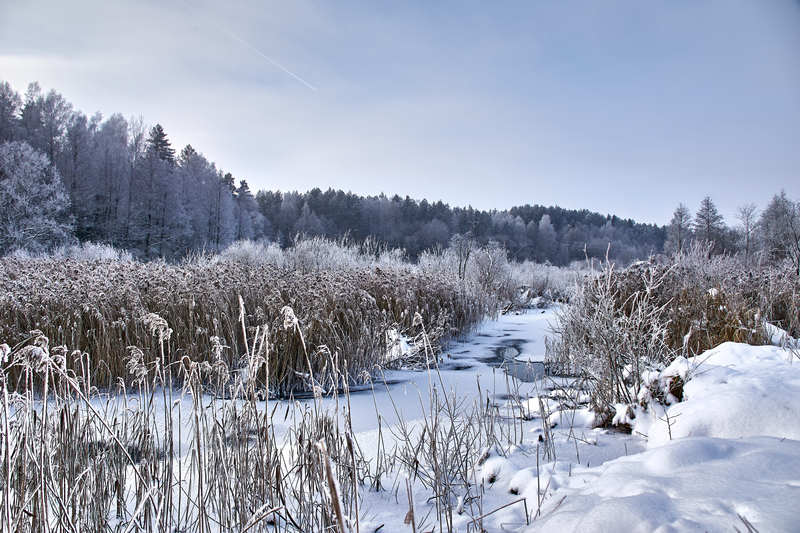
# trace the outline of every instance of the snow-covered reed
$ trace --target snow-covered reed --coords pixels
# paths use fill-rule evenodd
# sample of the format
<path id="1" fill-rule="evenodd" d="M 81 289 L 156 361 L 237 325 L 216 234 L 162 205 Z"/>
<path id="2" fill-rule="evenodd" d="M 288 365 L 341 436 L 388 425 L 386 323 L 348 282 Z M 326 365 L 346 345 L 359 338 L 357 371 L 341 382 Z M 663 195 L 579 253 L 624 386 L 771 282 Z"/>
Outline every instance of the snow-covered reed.
<path id="1" fill-rule="evenodd" d="M 392 329 L 414 335 L 419 328 L 413 325 L 414 314 L 421 315 L 435 345 L 473 326 L 488 310 L 483 301 L 477 301 L 461 290 L 458 278 L 445 272 L 435 273 L 386 260 L 370 267 L 362 258 L 355 265 L 331 260 L 304 263 L 309 268 L 290 268 L 269 261 L 244 261 L 240 252 L 233 261 L 231 253 L 212 260 L 203 258 L 177 265 L 158 261 L 146 263 L 47 257 L 0 259 L 0 337 L 11 344 L 21 341 L 30 330 L 40 330 L 56 345 L 76 346 L 92 355 L 89 361 L 94 378 L 107 387 L 124 374 L 128 346 L 136 346 L 147 354 L 158 352 L 157 340 L 151 334 L 145 319 L 153 312 L 164 318 L 171 328 L 169 365 L 187 354 L 199 361 L 211 361 L 211 338 L 219 338 L 225 362 L 232 371 L 243 368 L 242 357 L 247 347 L 239 321 L 240 297 L 247 312 L 248 323 L 269 330 L 274 355 L 270 364 L 270 389 L 279 395 L 319 386 L 327 390 L 342 386 L 333 377 L 347 375 L 357 381 L 385 362 L 386 332 Z M 283 309 L 289 307 L 298 316 L 299 330 L 283 329 Z M 308 249 L 280 253 L 284 261 L 308 254 Z M 251 377 L 263 381 L 264 375 Z"/>

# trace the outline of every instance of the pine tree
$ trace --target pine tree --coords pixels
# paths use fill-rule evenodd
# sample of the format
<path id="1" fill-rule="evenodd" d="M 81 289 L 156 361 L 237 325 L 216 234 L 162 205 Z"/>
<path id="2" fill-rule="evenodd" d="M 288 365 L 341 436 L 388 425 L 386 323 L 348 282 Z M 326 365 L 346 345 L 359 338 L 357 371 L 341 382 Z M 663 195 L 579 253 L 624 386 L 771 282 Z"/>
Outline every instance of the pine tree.
<path id="1" fill-rule="evenodd" d="M 246 180 L 241 180 L 235 196 L 237 223 L 237 228 L 236 239 L 240 240 L 253 239 L 261 237 L 261 229 L 263 225 L 263 216 L 258 209 L 258 205 L 248 186 Z"/>
<path id="2" fill-rule="evenodd" d="M 19 94 L 15 92 L 8 82 L 0 82 L 0 143 L 13 140 L 16 138 L 19 125 L 18 115 L 21 104 L 21 100 Z"/>
<path id="3" fill-rule="evenodd" d="M 706 243 L 711 246 L 710 253 L 722 253 L 724 250 L 723 240 L 725 228 L 724 219 L 709 196 L 707 196 L 701 201 L 701 205 L 695 217 L 693 228 L 696 236 L 699 241 Z"/>
<path id="4" fill-rule="evenodd" d="M 151 130 L 147 143 L 148 150 L 154 154 L 160 159 L 168 163 L 173 167 L 175 164 L 175 151 L 167 137 L 167 136 L 160 124 L 156 124 Z"/>

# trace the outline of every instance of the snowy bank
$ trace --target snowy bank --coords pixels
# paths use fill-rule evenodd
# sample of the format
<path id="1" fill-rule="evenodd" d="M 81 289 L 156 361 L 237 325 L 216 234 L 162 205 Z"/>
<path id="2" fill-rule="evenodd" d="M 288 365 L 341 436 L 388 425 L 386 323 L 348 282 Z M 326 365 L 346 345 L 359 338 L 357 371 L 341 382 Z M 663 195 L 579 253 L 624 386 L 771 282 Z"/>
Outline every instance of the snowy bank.
<path id="1" fill-rule="evenodd" d="M 751 526 L 760 531 L 796 531 L 800 518 L 796 505 L 800 498 L 800 393 L 800 361 L 791 351 L 772 346 L 753 346 L 735 343 L 725 343 L 694 358 L 679 358 L 657 376 L 662 386 L 677 377 L 684 381 L 682 400 L 665 408 L 653 402 L 647 412 L 639 408 L 632 423 L 634 432 L 647 437 L 648 451 L 612 460 L 593 468 L 553 469 L 553 480 L 558 489 L 545 494 L 540 516 L 528 531 L 731 531 L 735 528 L 745 531 Z"/>
<path id="2" fill-rule="evenodd" d="M 694 531 L 747 531 L 744 519 L 760 531 L 796 531 L 799 519 L 797 504 L 800 499 L 800 441 L 767 437 L 752 437 L 745 439 L 720 439 L 700 437 L 676 440 L 642 453 L 617 459 L 592 469 L 573 469 L 570 476 L 565 472 L 556 472 L 553 479 L 563 487 L 548 498 L 542 509 L 542 517 L 534 522 L 529 531 L 620 531 L 643 532 Z"/>
<path id="3" fill-rule="evenodd" d="M 691 436 L 734 438 L 753 436 L 768 436 L 800 440 L 800 360 L 789 351 L 773 346 L 757 346 L 728 342 L 691 359 L 679 358 L 661 373 L 663 377 L 684 376 L 687 380 L 683 388 L 683 401 L 669 406 L 664 414 L 651 412 L 643 416 L 639 413 L 634 424 L 634 430 L 648 437 L 648 447 L 660 446 L 672 439 Z"/>

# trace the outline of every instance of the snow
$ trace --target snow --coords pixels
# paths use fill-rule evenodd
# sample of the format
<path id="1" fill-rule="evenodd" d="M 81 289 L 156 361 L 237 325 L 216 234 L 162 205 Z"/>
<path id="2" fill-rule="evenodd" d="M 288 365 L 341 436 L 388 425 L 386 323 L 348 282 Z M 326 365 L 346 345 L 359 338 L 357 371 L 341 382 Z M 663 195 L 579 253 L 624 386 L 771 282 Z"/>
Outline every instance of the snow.
<path id="1" fill-rule="evenodd" d="M 789 351 L 773 346 L 752 346 L 735 343 L 725 343 L 692 359 L 679 357 L 660 374 L 662 383 L 678 376 L 685 380 L 684 401 L 674 403 L 663 410 L 637 411 L 635 419 L 630 420 L 625 406 L 618 406 L 618 417 L 633 425 L 634 431 L 647 436 L 647 451 L 615 459 L 593 468 L 577 467 L 567 475 L 554 471 L 553 480 L 560 488 L 545 495 L 540 517 L 527 531 L 718 531 L 747 530 L 748 523 L 760 531 L 796 531 L 800 520 L 800 422 L 800 365 Z"/>
<path id="2" fill-rule="evenodd" d="M 800 441 L 767 437 L 752 437 L 745 439 L 725 439 L 699 437 L 676 440 L 639 454 L 614 460 L 596 468 L 572 470 L 570 477 L 558 472 L 553 478 L 564 486 L 548 497 L 541 516 L 528 531 L 629 531 L 640 532 L 661 531 L 722 531 L 747 530 L 740 515 L 760 531 L 796 531 L 799 518 L 797 504 L 800 499 Z"/>
<path id="3" fill-rule="evenodd" d="M 485 531 L 720 531 L 747 530 L 748 523 L 760 531 L 797 531 L 800 515 L 795 503 L 800 500 L 800 371 L 800 359 L 781 347 L 725 343 L 694 358 L 677 357 L 664 371 L 649 370 L 648 380 L 665 391 L 675 378 L 684 382 L 682 398 L 668 396 L 669 406 L 659 405 L 643 392 L 651 407 L 647 410 L 618 405 L 616 421 L 632 425 L 633 435 L 595 428 L 595 414 L 586 407 L 561 408 L 543 379 L 534 383 L 512 382 L 523 398 L 517 402 L 525 433 L 522 444 L 504 452 L 493 449 L 476 469 L 474 478 L 482 488 L 482 512 L 498 511 L 482 519 Z M 503 317 L 487 324 L 469 340 L 452 348 L 441 373 L 440 385 L 466 396 L 475 395 L 476 382 L 503 383 L 502 373 L 492 369 L 492 351 L 512 343 L 522 352 L 515 360 L 543 361 L 545 336 L 555 314 L 550 310 Z M 408 505 L 398 504 L 394 494 L 372 493 L 362 495 L 368 518 L 362 524 L 362 530 L 383 524 L 382 532 L 407 532 L 410 527 L 401 522 Z M 388 395 L 400 402 L 402 415 L 411 420 L 427 406 L 424 394 L 411 394 L 412 390 L 427 391 L 427 374 L 417 372 L 403 384 L 388 388 Z M 417 485 L 412 489 L 416 517 L 433 513 L 429 493 Z M 540 398 L 548 414 L 554 456 L 545 461 Z M 461 513 L 454 517 L 454 528 L 462 532 L 478 513 L 468 509 L 459 498 Z M 499 394 L 495 394 L 501 412 L 508 406 Z M 464 370 L 446 370 L 465 363 L 475 366 Z M 575 399 L 585 402 L 586 394 L 576 392 Z M 367 429 L 358 435 L 360 441 L 371 433 Z"/>
<path id="4" fill-rule="evenodd" d="M 768 322 L 764 322 L 764 331 L 771 344 L 775 346 L 793 348 L 800 348 L 800 340 L 794 338 L 785 330 Z"/>
<path id="5" fill-rule="evenodd" d="M 412 349 L 406 337 L 401 334 L 398 330 L 393 328 L 386 331 L 386 336 L 388 348 L 386 358 L 387 363 L 399 360 L 408 355 Z"/>
<path id="6" fill-rule="evenodd" d="M 666 411 L 655 416 L 651 413 L 638 416 L 633 429 L 648 436 L 648 447 L 661 446 L 672 438 L 699 436 L 736 438 L 760 435 L 800 440 L 800 365 L 800 360 L 792 361 L 792 353 L 774 346 L 753 346 L 728 342 L 691 359 L 679 358 L 663 372 L 664 377 L 679 375 L 689 379 L 684 387 L 684 401 L 669 406 Z"/>

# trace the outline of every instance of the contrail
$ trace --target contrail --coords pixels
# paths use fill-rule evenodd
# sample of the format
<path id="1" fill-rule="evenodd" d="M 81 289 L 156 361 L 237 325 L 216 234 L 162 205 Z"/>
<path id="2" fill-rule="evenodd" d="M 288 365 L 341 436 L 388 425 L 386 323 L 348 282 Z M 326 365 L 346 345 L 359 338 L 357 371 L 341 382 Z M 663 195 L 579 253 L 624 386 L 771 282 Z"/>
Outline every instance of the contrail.
<path id="1" fill-rule="evenodd" d="M 318 90 L 316 87 L 285 67 L 280 63 L 267 55 L 255 46 L 241 38 L 237 35 L 226 29 L 226 33 L 233 39 L 255 52 L 274 66 L 281 70 L 308 88 L 314 91 Z"/>

